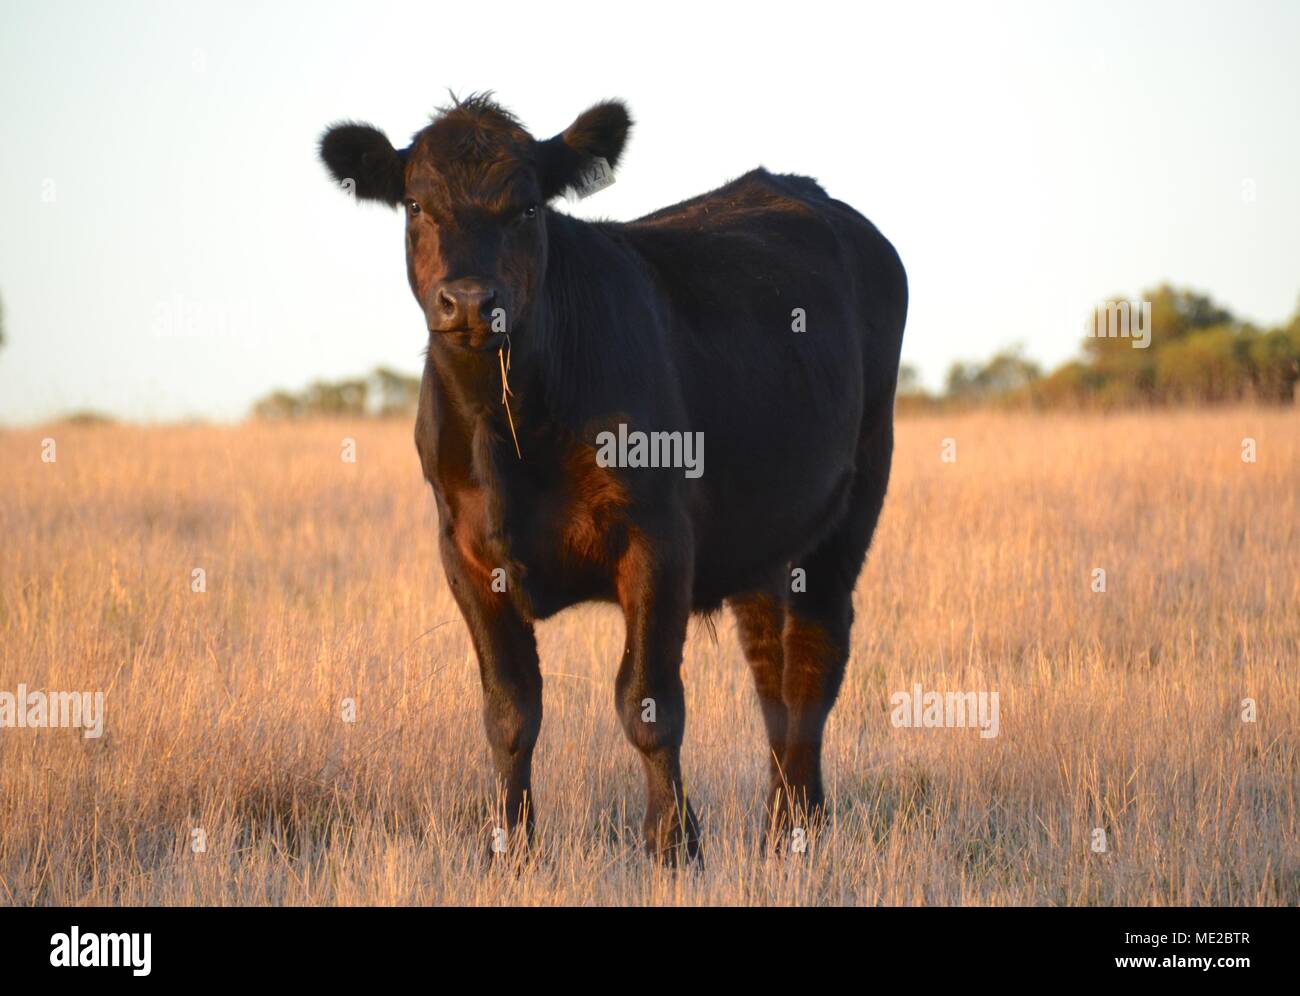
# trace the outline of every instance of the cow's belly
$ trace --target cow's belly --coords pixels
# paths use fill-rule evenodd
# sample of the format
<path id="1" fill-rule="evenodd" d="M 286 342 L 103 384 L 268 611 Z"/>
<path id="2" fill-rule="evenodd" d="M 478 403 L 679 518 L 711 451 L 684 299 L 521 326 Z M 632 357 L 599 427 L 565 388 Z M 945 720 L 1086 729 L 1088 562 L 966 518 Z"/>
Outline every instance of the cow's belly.
<path id="1" fill-rule="evenodd" d="M 843 517 L 855 470 L 849 458 L 818 467 L 816 474 L 801 476 L 796 466 L 779 486 L 767 486 L 738 476 L 724 486 L 712 490 L 701 519 L 696 560 L 697 599 L 703 609 L 725 597 L 759 588 L 787 565 L 817 545 Z"/>
<path id="2" fill-rule="evenodd" d="M 751 590 L 819 543 L 843 518 L 856 469 L 863 400 L 862 387 L 840 384 L 833 409 L 794 387 L 786 397 L 768 395 L 762 405 L 740 405 L 735 413 L 714 413 L 711 431 L 706 432 L 704 471 L 697 483 L 697 585 L 702 603 Z"/>

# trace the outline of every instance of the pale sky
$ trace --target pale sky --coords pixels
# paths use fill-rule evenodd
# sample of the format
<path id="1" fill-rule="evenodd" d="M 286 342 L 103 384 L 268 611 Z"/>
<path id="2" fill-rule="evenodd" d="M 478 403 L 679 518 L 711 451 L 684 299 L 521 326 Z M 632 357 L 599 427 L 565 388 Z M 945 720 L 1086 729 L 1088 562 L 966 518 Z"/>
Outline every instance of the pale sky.
<path id="1" fill-rule="evenodd" d="M 564 211 L 625 220 L 706 190 L 757 165 L 810 175 L 872 219 L 897 246 L 909 273 L 912 300 L 903 356 L 937 386 L 948 366 L 1020 340 L 1033 358 L 1051 366 L 1078 352 L 1078 317 L 1090 303 L 1167 280 L 1209 292 L 1240 315 L 1268 325 L 1291 315 L 1300 292 L 1300 3 L 1257 2 L 1019 4 L 803 2 L 719 4 L 529 3 L 117 3 L 0 0 L 0 286 L 8 344 L 0 350 L 0 423 L 27 423 L 86 408 L 134 419 L 239 418 L 267 390 L 365 373 L 381 363 L 416 374 L 427 333 L 405 282 L 401 217 L 381 207 L 355 204 L 332 185 L 314 155 L 324 125 L 342 117 L 372 121 L 401 147 L 451 89 L 490 89 L 539 137 L 551 136 L 599 98 L 624 98 L 637 122 L 615 185 Z"/>

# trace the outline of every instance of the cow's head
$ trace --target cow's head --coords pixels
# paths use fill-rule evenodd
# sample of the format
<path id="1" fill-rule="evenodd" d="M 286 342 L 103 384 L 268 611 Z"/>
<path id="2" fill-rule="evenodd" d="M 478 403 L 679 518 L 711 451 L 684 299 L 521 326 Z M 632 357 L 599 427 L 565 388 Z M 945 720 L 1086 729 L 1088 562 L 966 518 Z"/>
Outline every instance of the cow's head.
<path id="1" fill-rule="evenodd" d="M 346 122 L 328 128 L 320 143 L 320 156 L 336 180 L 358 198 L 379 201 L 405 211 L 408 278 L 434 342 L 480 350 L 496 348 L 506 333 L 527 325 L 545 273 L 547 253 L 547 202 L 578 184 L 580 175 L 598 156 L 616 165 L 631 123 L 625 107 L 619 102 L 603 102 L 582 113 L 562 134 L 537 142 L 511 114 L 484 96 L 473 96 L 442 110 L 429 125 L 415 134 L 408 149 L 396 150 L 383 133 L 368 125 Z"/>

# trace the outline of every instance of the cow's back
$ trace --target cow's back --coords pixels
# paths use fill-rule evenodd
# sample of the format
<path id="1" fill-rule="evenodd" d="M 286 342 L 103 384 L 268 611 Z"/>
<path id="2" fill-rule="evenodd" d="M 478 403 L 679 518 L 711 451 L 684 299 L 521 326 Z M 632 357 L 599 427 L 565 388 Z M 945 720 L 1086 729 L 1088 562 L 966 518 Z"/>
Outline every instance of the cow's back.
<path id="1" fill-rule="evenodd" d="M 759 168 L 711 192 L 659 210 L 633 222 L 617 226 L 619 233 L 649 264 L 682 323 L 677 329 L 687 350 L 760 349 L 764 331 L 772 332 L 778 355 L 792 346 L 798 359 L 814 367 L 827 402 L 844 400 L 833 392 L 854 359 L 869 360 L 874 371 L 886 374 L 871 385 L 892 392 L 907 305 L 907 278 L 895 249 L 871 222 L 850 206 L 829 196 L 815 180 L 800 175 L 774 174 Z M 800 341 L 788 338 L 791 334 L 812 333 Z M 833 355 L 834 370 L 823 369 Z"/>
<path id="2" fill-rule="evenodd" d="M 667 305 L 664 350 L 669 375 L 681 386 L 690 427 L 705 434 L 704 475 L 695 486 L 701 539 L 700 558 L 716 575 L 698 579 L 706 602 L 711 588 L 720 594 L 796 555 L 809 538 L 833 523 L 854 470 L 864 421 L 891 412 L 906 301 L 906 280 L 896 253 L 880 233 L 856 211 L 830 197 L 811 179 L 756 170 L 717 190 L 608 230 L 643 258 Z"/>

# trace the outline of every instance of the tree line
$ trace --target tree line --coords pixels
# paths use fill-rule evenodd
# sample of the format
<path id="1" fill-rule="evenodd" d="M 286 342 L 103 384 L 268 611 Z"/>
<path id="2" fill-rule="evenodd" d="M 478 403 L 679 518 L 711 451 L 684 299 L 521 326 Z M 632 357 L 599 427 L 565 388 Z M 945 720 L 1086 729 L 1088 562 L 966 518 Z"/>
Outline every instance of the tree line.
<path id="1" fill-rule="evenodd" d="M 1293 404 L 1300 373 L 1300 307 L 1287 324 L 1264 329 L 1242 320 L 1204 294 L 1166 284 L 1145 292 L 1137 302 L 1109 302 L 1085 317 L 1081 356 L 1046 373 L 1017 346 L 1003 349 L 984 362 L 956 362 L 950 367 L 942 394 L 930 394 L 921 385 L 915 367 L 900 370 L 899 407 L 917 409 L 987 405 L 1041 408 L 1110 408 L 1254 401 L 1275 404 Z"/>
<path id="2" fill-rule="evenodd" d="M 334 382 L 321 380 L 315 381 L 299 392 L 277 390 L 257 401 L 253 407 L 253 415 L 258 418 L 280 420 L 313 417 L 385 417 L 408 414 L 414 411 L 418 401 L 420 378 L 403 374 L 381 366 L 365 377 L 352 378 Z"/>

